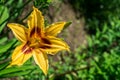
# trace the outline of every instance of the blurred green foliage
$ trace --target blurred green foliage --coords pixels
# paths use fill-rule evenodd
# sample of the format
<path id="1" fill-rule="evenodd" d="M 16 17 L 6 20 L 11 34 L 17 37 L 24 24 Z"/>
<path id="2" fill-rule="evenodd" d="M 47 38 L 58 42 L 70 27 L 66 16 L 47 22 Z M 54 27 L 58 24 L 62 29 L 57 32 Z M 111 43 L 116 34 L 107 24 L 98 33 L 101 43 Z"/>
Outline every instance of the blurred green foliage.
<path id="1" fill-rule="evenodd" d="M 120 17 L 119 15 L 120 11 L 120 0 L 91 0 L 93 1 L 89 0 L 68 0 L 71 4 L 73 7 L 76 13 L 77 11 L 79 15 L 77 17 L 83 16 L 84 15 L 86 19 L 86 24 L 87 22 L 88 26 L 86 26 L 86 30 L 88 30 L 88 32 L 92 34 L 96 33 L 96 27 L 99 27 L 101 30 L 103 27 L 102 28 L 103 24 L 101 23 L 108 22 L 111 17 L 116 17 L 114 16 Z"/>
<path id="2" fill-rule="evenodd" d="M 120 21 L 118 17 L 114 17 L 113 19 L 112 17 L 110 21 L 109 19 L 109 25 L 108 23 L 104 23 L 102 27 L 103 27 L 102 30 L 99 30 L 99 28 L 96 28 L 97 30 L 96 34 L 91 36 L 92 37 L 88 37 L 88 46 L 87 50 L 86 50 L 90 57 L 92 57 L 92 61 L 94 62 L 95 68 L 93 69 L 92 68 L 89 70 L 90 76 L 87 77 L 91 79 L 108 80 L 112 80 L 110 79 L 114 80 L 118 79 L 119 80 L 120 78 L 119 73 L 120 75 L 120 61 L 119 63 L 120 57 L 119 58 L 120 54 L 120 39 L 119 41 L 120 37 Z M 93 70 L 93 71 L 91 74 L 91 70 Z"/>
<path id="3" fill-rule="evenodd" d="M 119 12 L 120 14 L 120 9 L 119 4 L 120 6 L 120 1 L 118 0 L 107 0 L 109 1 L 101 0 L 91 0 L 93 1 L 87 0 L 71 0 L 67 1 L 70 2 L 74 9 L 79 13 L 83 13 L 86 19 L 87 26 L 86 26 L 88 33 L 92 33 L 87 36 L 88 45 L 84 47 L 78 47 L 75 51 L 70 53 L 64 52 L 61 53 L 56 56 L 54 60 L 52 56 L 49 56 L 50 66 L 49 71 L 47 76 L 45 76 L 39 68 L 39 67 L 35 65 L 32 59 L 32 58 L 26 62 L 23 66 L 17 67 L 19 66 L 14 66 L 9 68 L 5 68 L 9 65 L 11 58 L 11 54 L 14 49 L 19 42 L 14 38 L 10 35 L 10 31 L 6 26 L 7 22 L 15 22 L 22 23 L 23 25 L 23 20 L 27 18 L 31 11 L 27 14 L 21 19 L 19 19 L 23 11 L 23 9 L 31 3 L 32 3 L 41 10 L 47 9 L 50 4 L 53 0 L 25 0 L 27 1 L 21 0 L 17 0 L 19 1 L 13 0 L 1 0 L 0 3 L 0 79 L 15 78 L 13 79 L 20 80 L 119 80 L 120 78 L 119 73 L 120 75 L 120 39 L 120 19 Z"/>

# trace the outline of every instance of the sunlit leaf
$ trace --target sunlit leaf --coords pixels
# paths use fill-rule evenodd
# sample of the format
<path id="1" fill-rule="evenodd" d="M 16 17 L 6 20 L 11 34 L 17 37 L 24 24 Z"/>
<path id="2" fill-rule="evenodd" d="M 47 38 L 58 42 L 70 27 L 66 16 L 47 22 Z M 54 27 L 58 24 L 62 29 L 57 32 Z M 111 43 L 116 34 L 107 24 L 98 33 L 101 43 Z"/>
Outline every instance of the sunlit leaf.
<path id="1" fill-rule="evenodd" d="M 7 37 L 4 37 L 0 38 L 0 45 L 6 42 L 7 41 Z"/>
<path id="2" fill-rule="evenodd" d="M 1 32 L 5 26 L 6 24 L 6 20 L 9 16 L 8 10 L 7 7 L 3 6 L 0 6 L 0 34 Z"/>
<path id="3" fill-rule="evenodd" d="M 18 70 L 19 71 L 23 72 L 24 75 L 24 71 L 31 70 L 35 68 L 34 66 L 22 66 L 20 67 L 13 67 L 7 68 L 3 70 L 0 71 L 0 76 L 7 74 L 14 73 L 15 72 L 16 74 L 18 72 L 19 74 Z M 21 72 L 21 74 L 22 74 L 22 73 Z M 15 74 L 14 74 L 14 75 L 15 75 Z"/>
<path id="4" fill-rule="evenodd" d="M 8 51 L 9 47 L 10 49 L 16 41 L 16 39 L 14 39 L 10 40 L 9 42 L 6 42 L 8 43 L 4 45 L 0 45 L 0 54 L 4 53 L 4 52 Z"/>

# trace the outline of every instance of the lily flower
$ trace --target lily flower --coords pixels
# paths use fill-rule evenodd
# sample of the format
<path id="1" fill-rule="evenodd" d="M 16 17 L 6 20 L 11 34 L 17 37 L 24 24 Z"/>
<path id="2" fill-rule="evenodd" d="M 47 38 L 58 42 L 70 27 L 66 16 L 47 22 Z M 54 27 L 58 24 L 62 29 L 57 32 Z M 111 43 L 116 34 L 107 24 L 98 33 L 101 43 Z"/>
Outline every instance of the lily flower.
<path id="1" fill-rule="evenodd" d="M 57 53 L 57 52 L 61 50 L 65 50 L 69 51 L 69 46 L 63 41 L 59 38 L 56 37 L 59 32 L 60 34 L 60 32 L 64 27 L 66 23 L 67 22 L 58 22 L 46 27 L 44 25 L 44 16 L 43 18 L 42 14 L 37 8 L 33 7 L 33 11 L 32 12 L 28 18 L 27 23 L 28 27 L 26 27 L 20 24 L 14 23 L 8 23 L 7 25 L 12 31 L 15 36 L 21 43 L 19 46 L 17 46 L 13 52 L 12 56 L 12 60 L 10 64 L 10 66 L 14 65 L 18 65 L 19 66 L 24 64 L 27 60 L 33 56 L 34 59 L 36 64 L 40 67 L 44 74 L 46 75 L 48 71 L 48 59 L 47 54 L 49 54 L 53 55 Z"/>

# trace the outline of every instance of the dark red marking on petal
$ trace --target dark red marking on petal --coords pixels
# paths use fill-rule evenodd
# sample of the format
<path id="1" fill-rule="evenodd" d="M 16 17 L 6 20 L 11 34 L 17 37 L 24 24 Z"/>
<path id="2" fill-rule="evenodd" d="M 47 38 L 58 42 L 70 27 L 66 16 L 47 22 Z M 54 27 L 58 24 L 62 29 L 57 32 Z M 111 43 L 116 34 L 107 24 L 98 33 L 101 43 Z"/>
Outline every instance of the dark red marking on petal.
<path id="1" fill-rule="evenodd" d="M 41 38 L 41 29 L 37 27 L 37 33 Z"/>
<path id="2" fill-rule="evenodd" d="M 23 45 L 22 51 L 24 51 L 30 43 L 28 40 L 24 46 Z"/>
<path id="3" fill-rule="evenodd" d="M 28 54 L 28 53 L 32 52 L 33 49 L 32 48 L 28 48 L 24 53 L 24 54 Z"/>
<path id="4" fill-rule="evenodd" d="M 33 36 L 35 32 L 35 28 L 33 28 L 30 33 L 30 37 L 32 37 Z"/>
<path id="5" fill-rule="evenodd" d="M 51 43 L 48 39 L 44 38 L 42 38 L 43 43 L 47 44 L 51 44 Z"/>
<path id="6" fill-rule="evenodd" d="M 22 51 L 24 54 L 30 53 L 32 50 L 33 49 L 28 47 L 28 45 L 31 43 L 29 42 L 28 42 L 23 46 Z"/>
<path id="7" fill-rule="evenodd" d="M 52 48 L 49 46 L 42 45 L 44 46 L 40 46 L 40 48 L 47 49 Z"/>
<path id="8" fill-rule="evenodd" d="M 22 49 L 22 53 L 27 47 L 27 44 L 25 44 Z"/>
<path id="9" fill-rule="evenodd" d="M 30 35 L 31 38 L 35 33 L 36 31 L 36 35 L 37 33 L 40 37 L 41 35 L 41 29 L 37 27 L 35 27 L 31 30 Z"/>

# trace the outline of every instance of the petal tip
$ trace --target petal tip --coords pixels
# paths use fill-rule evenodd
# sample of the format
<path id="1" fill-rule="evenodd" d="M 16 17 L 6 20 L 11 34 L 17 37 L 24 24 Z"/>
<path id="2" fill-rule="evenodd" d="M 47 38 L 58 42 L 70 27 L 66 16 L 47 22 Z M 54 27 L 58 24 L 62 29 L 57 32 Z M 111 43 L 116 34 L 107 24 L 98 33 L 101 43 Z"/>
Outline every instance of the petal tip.
<path id="1" fill-rule="evenodd" d="M 37 8 L 34 6 L 33 5 L 33 10 L 38 10 L 38 8 Z"/>
<path id="2" fill-rule="evenodd" d="M 47 72 L 48 74 L 47 70 L 46 72 L 43 72 L 45 76 L 47 76 Z"/>
<path id="3" fill-rule="evenodd" d="M 69 52 L 70 52 L 70 48 L 67 46 L 66 50 Z"/>
<path id="4" fill-rule="evenodd" d="M 33 10 L 34 9 L 37 7 L 33 6 Z"/>
<path id="5" fill-rule="evenodd" d="M 11 27 L 11 24 L 13 23 L 9 23 L 8 22 L 7 27 Z"/>

